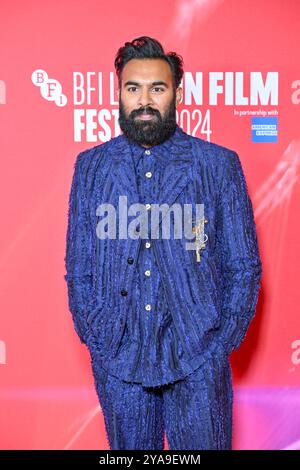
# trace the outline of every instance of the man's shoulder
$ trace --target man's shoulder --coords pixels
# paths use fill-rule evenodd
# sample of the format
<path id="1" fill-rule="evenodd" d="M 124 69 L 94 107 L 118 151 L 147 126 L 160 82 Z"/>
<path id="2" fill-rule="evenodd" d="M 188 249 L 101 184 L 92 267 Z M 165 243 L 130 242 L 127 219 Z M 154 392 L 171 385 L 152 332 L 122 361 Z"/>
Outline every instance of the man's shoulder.
<path id="1" fill-rule="evenodd" d="M 88 148 L 81 150 L 77 157 L 78 164 L 82 167 L 90 166 L 90 164 L 95 163 L 102 159 L 104 164 L 106 156 L 110 150 L 112 150 L 115 145 L 120 141 L 121 135 L 114 137 L 109 140 Z"/>
<path id="2" fill-rule="evenodd" d="M 230 179 L 234 170 L 238 167 L 240 170 L 241 164 L 237 151 L 224 145 L 214 142 L 208 141 L 199 137 L 193 136 L 186 134 L 191 142 L 194 156 L 193 161 L 196 168 L 201 172 L 206 171 L 213 175 L 213 178 L 217 181 L 217 185 L 221 184 L 222 181 Z"/>
<path id="3" fill-rule="evenodd" d="M 196 151 L 196 155 L 202 155 L 206 157 L 206 158 L 217 159 L 222 161 L 229 158 L 235 154 L 237 154 L 235 150 L 231 148 L 221 144 L 203 139 L 199 137 L 190 135 L 191 134 L 186 134 L 191 141 L 195 151 Z"/>

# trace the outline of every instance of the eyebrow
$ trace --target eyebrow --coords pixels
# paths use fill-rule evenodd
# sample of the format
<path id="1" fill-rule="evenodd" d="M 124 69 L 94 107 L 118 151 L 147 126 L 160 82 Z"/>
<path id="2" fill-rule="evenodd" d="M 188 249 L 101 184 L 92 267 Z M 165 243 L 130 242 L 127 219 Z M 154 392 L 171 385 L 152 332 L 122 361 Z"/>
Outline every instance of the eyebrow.
<path id="1" fill-rule="evenodd" d="M 149 85 L 152 86 L 162 85 L 165 86 L 167 89 L 168 87 L 167 83 L 163 82 L 165 81 L 156 81 L 154 82 L 153 82 Z M 125 87 L 129 85 L 139 86 L 140 84 L 137 82 L 129 80 L 130 81 L 128 81 L 124 84 L 124 88 Z"/>

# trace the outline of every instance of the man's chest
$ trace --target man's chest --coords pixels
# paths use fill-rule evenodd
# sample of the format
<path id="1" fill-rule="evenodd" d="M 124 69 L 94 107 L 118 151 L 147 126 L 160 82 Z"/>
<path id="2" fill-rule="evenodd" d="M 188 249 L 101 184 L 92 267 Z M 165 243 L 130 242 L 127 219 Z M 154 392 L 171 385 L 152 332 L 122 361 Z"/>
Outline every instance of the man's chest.
<path id="1" fill-rule="evenodd" d="M 153 203 L 155 198 L 158 194 L 161 183 L 162 173 L 163 173 L 161 167 L 158 163 L 155 155 L 149 154 L 150 155 L 144 154 L 134 161 L 135 173 L 136 182 L 138 191 L 140 198 L 140 202 L 145 203 L 149 202 L 151 203 L 150 199 L 153 199 Z"/>

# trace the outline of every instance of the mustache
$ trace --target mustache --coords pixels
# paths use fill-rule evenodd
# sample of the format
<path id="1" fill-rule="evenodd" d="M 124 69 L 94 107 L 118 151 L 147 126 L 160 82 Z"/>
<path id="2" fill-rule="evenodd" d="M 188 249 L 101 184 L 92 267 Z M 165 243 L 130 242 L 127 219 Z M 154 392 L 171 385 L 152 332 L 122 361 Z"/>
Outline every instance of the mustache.
<path id="1" fill-rule="evenodd" d="M 150 114 L 155 115 L 153 114 L 158 114 L 158 112 L 149 107 L 147 107 L 145 108 L 139 109 L 134 111 L 131 113 L 132 117 L 138 116 L 144 114 Z"/>

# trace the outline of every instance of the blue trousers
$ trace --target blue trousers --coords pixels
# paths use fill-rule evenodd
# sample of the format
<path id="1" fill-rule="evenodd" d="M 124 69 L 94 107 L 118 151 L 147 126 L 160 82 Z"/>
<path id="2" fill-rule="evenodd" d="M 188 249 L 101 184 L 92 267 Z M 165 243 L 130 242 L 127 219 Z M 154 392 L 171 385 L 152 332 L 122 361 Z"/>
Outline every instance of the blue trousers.
<path id="1" fill-rule="evenodd" d="M 118 450 L 130 449 L 147 450 L 164 450 L 164 432 L 166 432 L 169 450 L 232 450 L 232 404 L 233 400 L 232 383 L 232 371 L 228 355 L 211 353 L 210 359 L 185 378 L 169 384 L 158 387 L 145 387 L 140 384 L 126 382 L 110 374 L 92 359 L 92 366 L 95 384 L 97 393 L 104 417 L 107 439 L 110 449 Z"/>

